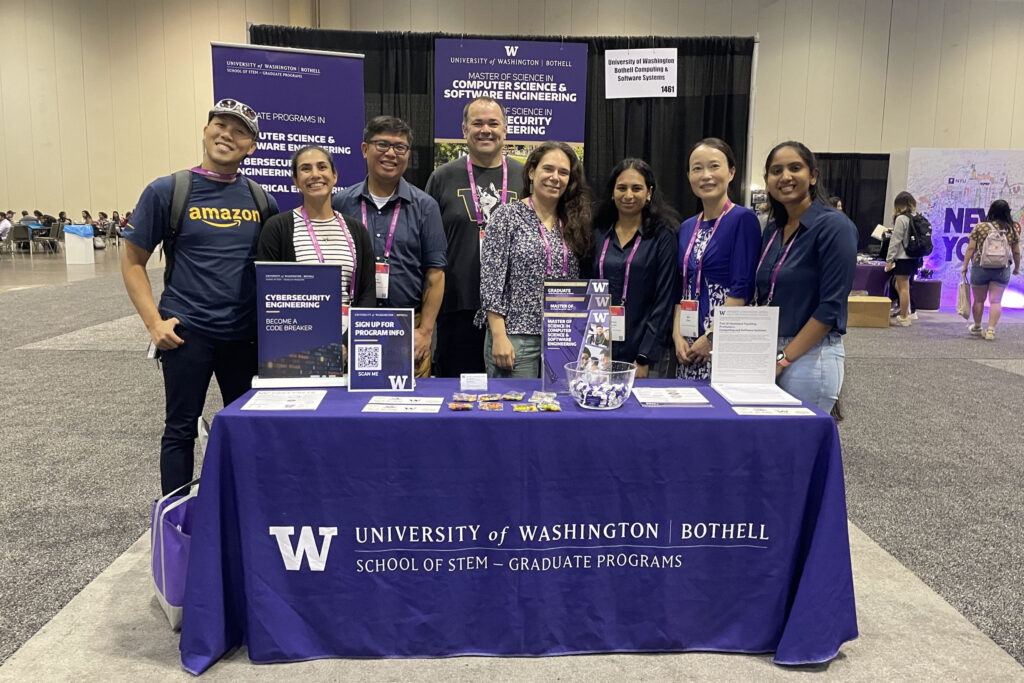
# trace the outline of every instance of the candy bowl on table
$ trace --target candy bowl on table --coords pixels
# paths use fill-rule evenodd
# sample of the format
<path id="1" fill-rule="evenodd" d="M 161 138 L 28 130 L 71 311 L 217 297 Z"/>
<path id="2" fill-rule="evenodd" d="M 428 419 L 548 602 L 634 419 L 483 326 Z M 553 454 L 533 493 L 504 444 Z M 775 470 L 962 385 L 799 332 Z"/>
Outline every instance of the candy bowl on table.
<path id="1" fill-rule="evenodd" d="M 583 408 L 599 410 L 608 410 L 618 408 L 629 398 L 634 380 L 637 367 L 635 363 L 619 361 L 611 361 L 605 369 L 596 368 L 589 365 L 581 368 L 579 362 L 572 362 L 565 364 L 566 378 L 570 393 L 576 402 Z"/>

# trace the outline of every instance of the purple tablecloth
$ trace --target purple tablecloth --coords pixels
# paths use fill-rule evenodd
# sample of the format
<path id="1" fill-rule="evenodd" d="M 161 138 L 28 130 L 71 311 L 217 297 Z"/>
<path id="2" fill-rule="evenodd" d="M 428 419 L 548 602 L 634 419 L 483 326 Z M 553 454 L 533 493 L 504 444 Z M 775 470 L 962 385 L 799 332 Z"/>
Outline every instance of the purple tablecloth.
<path id="1" fill-rule="evenodd" d="M 245 643 L 253 662 L 295 661 L 327 657 L 422 657 L 460 655 L 547 655 L 600 652 L 681 651 L 774 652 L 777 664 L 826 662 L 857 635 L 840 445 L 835 423 L 823 413 L 799 417 L 738 417 L 714 391 L 703 385 L 712 407 L 642 409 L 632 397 L 623 408 L 608 412 L 585 412 L 564 396 L 562 413 L 452 412 L 445 405 L 439 414 L 373 414 L 360 412 L 370 397 L 331 388 L 316 412 L 254 412 L 240 410 L 248 395 L 220 413 L 213 423 L 196 511 L 181 643 L 183 666 L 201 673 L 232 648 Z M 452 397 L 456 380 L 421 380 L 415 395 Z M 492 391 L 539 389 L 539 380 L 490 381 Z"/>
<path id="2" fill-rule="evenodd" d="M 856 267 L 852 290 L 866 290 L 871 296 L 888 296 L 888 284 L 891 274 L 884 272 L 885 261 L 872 261 L 865 263 L 858 263 Z"/>

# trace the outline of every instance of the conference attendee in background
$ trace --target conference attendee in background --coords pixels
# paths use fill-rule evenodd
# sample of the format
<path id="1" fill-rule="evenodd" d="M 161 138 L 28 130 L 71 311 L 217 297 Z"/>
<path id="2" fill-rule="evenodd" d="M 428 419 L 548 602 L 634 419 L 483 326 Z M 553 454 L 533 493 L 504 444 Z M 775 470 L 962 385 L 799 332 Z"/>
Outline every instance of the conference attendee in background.
<path id="1" fill-rule="evenodd" d="M 690 152 L 687 171 L 692 192 L 701 200 L 702 211 L 681 224 L 678 239 L 678 271 L 681 277 L 681 297 L 683 301 L 697 302 L 697 326 L 681 329 L 682 318 L 680 307 L 676 305 L 672 330 L 679 378 L 705 380 L 710 378 L 714 315 L 716 309 L 722 306 L 744 306 L 750 302 L 754 287 L 754 273 L 761 241 L 761 229 L 756 214 L 747 208 L 735 204 L 728 198 L 728 189 L 736 171 L 735 157 L 731 147 L 720 138 L 707 138 L 697 143 Z"/>
<path id="2" fill-rule="evenodd" d="M 402 176 L 408 166 L 413 132 L 407 123 L 397 117 L 379 116 L 366 123 L 361 148 L 367 167 L 367 178 L 334 195 L 333 208 L 345 215 L 359 216 L 369 231 L 377 263 L 376 296 L 378 307 L 415 309 L 414 348 L 417 378 L 431 375 L 431 346 L 435 324 L 445 287 L 446 243 L 440 212 L 436 201 L 426 193 L 408 183 Z"/>
<path id="3" fill-rule="evenodd" d="M 143 191 L 132 218 L 123 235 L 127 243 L 122 255 L 122 274 L 129 295 L 160 355 L 165 387 L 166 414 L 160 459 L 161 484 L 164 495 L 193 480 L 194 442 L 212 376 L 216 375 L 225 407 L 247 391 L 257 370 L 256 335 L 256 283 L 254 261 L 262 222 L 277 211 L 277 203 L 258 186 L 237 174 L 240 162 L 256 150 L 259 130 L 257 112 L 235 99 L 222 99 L 210 110 L 202 138 L 204 150 L 203 161 L 188 174 L 189 191 L 177 237 L 172 239 L 171 210 L 174 176 L 164 176 L 152 182 Z M 145 266 L 153 250 L 162 243 L 168 270 L 159 306 L 155 303 Z M 218 219 L 222 211 L 236 218 L 229 226 Z"/>
<path id="4" fill-rule="evenodd" d="M 790 394 L 827 412 L 831 411 L 838 397 L 843 382 L 845 353 L 842 336 L 846 332 L 847 302 L 852 285 L 856 261 L 857 231 L 850 219 L 825 204 L 818 187 L 819 172 L 814 154 L 801 142 L 787 141 L 776 146 L 766 158 L 765 173 L 772 218 L 762 237 L 762 250 L 756 273 L 756 304 L 779 307 L 779 332 L 776 374 L 779 385 Z"/>
<path id="5" fill-rule="evenodd" d="M 982 336 L 981 323 L 987 296 L 989 303 L 989 321 L 984 333 L 985 340 L 994 340 L 996 327 L 1001 314 L 1001 300 L 1011 275 L 1011 263 L 1014 276 L 1020 272 L 1021 259 L 1020 238 L 1012 220 L 1011 209 L 1005 200 L 997 200 L 990 205 L 985 222 L 979 223 L 972 229 L 964 256 L 962 271 L 966 276 L 970 264 L 970 282 L 973 300 L 972 309 L 973 323 L 967 327 L 972 336 Z"/>
<path id="6" fill-rule="evenodd" d="M 95 226 L 95 222 L 96 223 L 91 214 L 88 210 L 83 210 L 81 214 L 82 216 L 82 225 L 90 225 Z"/>
<path id="7" fill-rule="evenodd" d="M 12 221 L 10 220 L 11 212 L 7 212 L 6 214 L 0 213 L 0 242 L 6 242 L 10 231 L 12 227 Z"/>
<path id="8" fill-rule="evenodd" d="M 670 344 L 674 293 L 677 289 L 676 261 L 677 249 L 675 229 L 679 217 L 664 202 L 651 165 L 641 159 L 627 158 L 617 164 L 610 175 L 594 219 L 593 236 L 593 254 L 587 270 L 590 277 L 608 280 L 612 305 L 625 307 L 624 339 L 612 339 L 612 358 L 616 360 L 637 363 L 637 378 L 664 376 L 666 352 Z"/>
<path id="9" fill-rule="evenodd" d="M 541 339 L 543 283 L 546 278 L 579 278 L 581 262 L 591 254 L 591 200 L 582 165 L 572 148 L 564 142 L 548 141 L 536 147 L 527 158 L 522 179 L 527 198 L 496 208 L 485 232 L 481 259 L 480 310 L 475 318 L 478 325 L 487 325 L 484 349 L 485 364 L 489 377 L 539 377 L 541 365 Z"/>
<path id="10" fill-rule="evenodd" d="M 522 194 L 522 163 L 503 154 L 506 131 L 506 112 L 500 103 L 488 96 L 471 100 L 463 110 L 462 132 L 468 146 L 468 156 L 455 159 L 435 169 L 426 183 L 425 191 L 436 200 L 440 208 L 447 244 L 447 259 L 444 295 L 436 325 L 435 375 L 443 377 L 458 377 L 463 373 L 481 373 L 485 371 L 483 358 L 484 330 L 474 325 L 474 318 L 480 306 L 480 258 L 482 237 L 493 212 L 499 205 L 518 200 Z"/>
<path id="11" fill-rule="evenodd" d="M 843 211 L 843 206 L 840 197 L 836 196 L 832 196 L 828 198 L 828 204 L 839 211 Z"/>
<path id="12" fill-rule="evenodd" d="M 106 236 L 106 235 L 110 234 L 111 228 L 111 223 L 108 216 L 104 211 L 99 211 L 95 226 L 99 234 Z"/>
<path id="13" fill-rule="evenodd" d="M 60 211 L 57 218 L 59 227 L 72 223 L 71 222 L 66 215 L 66 211 Z"/>
<path id="14" fill-rule="evenodd" d="M 894 198 L 894 226 L 885 258 L 886 262 L 885 271 L 893 273 L 893 280 L 899 303 L 899 311 L 894 320 L 898 326 L 909 326 L 916 315 L 911 297 L 911 284 L 916 273 L 921 264 L 921 259 L 908 256 L 906 251 L 912 215 L 916 213 L 916 200 L 908 191 L 902 191 Z"/>
<path id="15" fill-rule="evenodd" d="M 111 222 L 112 226 L 116 228 L 119 233 L 120 229 L 124 227 L 125 223 L 117 210 L 112 211 L 111 218 Z"/>
<path id="16" fill-rule="evenodd" d="M 291 160 L 291 178 L 304 197 L 302 205 L 290 212 L 277 214 L 268 220 L 260 236 L 256 260 L 337 264 L 341 266 L 342 276 L 341 304 L 359 307 L 374 307 L 376 303 L 374 278 L 375 262 L 373 247 L 365 227 L 354 218 L 334 211 L 331 206 L 332 190 L 338 179 L 333 157 L 320 146 L 305 146 L 296 151 Z"/>

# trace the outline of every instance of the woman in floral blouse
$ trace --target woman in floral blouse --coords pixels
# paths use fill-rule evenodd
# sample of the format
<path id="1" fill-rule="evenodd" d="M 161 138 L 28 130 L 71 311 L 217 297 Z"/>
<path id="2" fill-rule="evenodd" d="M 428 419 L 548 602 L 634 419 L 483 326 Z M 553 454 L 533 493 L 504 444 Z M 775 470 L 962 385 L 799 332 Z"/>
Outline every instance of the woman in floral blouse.
<path id="1" fill-rule="evenodd" d="M 582 165 L 571 147 L 566 143 L 549 141 L 535 148 L 524 165 L 523 186 L 530 194 L 523 200 L 502 205 L 493 212 L 484 235 L 481 259 L 481 308 L 476 319 L 478 325 L 487 325 L 484 358 L 488 377 L 539 377 L 541 364 L 541 333 L 543 282 L 549 278 L 579 278 L 581 260 L 589 255 L 591 248 L 591 200 Z"/>

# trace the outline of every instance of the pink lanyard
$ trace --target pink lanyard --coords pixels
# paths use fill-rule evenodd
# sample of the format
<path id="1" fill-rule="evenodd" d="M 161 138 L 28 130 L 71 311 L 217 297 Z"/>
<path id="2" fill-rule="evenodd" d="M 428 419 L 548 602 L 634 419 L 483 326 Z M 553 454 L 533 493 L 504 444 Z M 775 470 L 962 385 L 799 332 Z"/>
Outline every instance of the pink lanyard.
<path id="1" fill-rule="evenodd" d="M 385 262 L 389 259 L 397 223 L 401 207 L 401 200 L 398 198 L 391 221 L 383 258 Z M 367 208 L 365 199 L 361 201 L 361 212 L 363 223 L 367 230 L 372 234 L 367 218 Z"/>
<path id="2" fill-rule="evenodd" d="M 638 230 L 633 247 L 626 261 L 624 280 L 621 299 L 622 305 L 625 305 L 630 275 L 631 264 L 642 238 Z M 611 240 L 611 233 L 605 240 L 599 262 L 599 277 L 604 280 L 604 263 L 607 250 Z"/>
<path id="3" fill-rule="evenodd" d="M 333 213 L 345 238 L 352 258 L 352 270 L 349 294 L 350 301 L 354 298 L 357 268 L 357 261 L 356 252 L 351 238 L 348 232 L 347 226 L 338 211 Z M 312 226 L 311 221 L 304 206 L 301 206 L 301 215 L 305 223 L 308 234 L 320 263 L 324 263 L 325 261 L 317 236 Z"/>
<path id="4" fill-rule="evenodd" d="M 718 228 L 721 221 L 729 210 L 733 207 L 733 203 L 726 198 L 726 202 L 721 213 L 712 226 L 711 233 L 707 241 L 701 254 L 697 259 L 697 269 L 696 278 L 693 289 L 693 299 L 698 299 L 699 295 L 702 271 L 703 258 Z M 687 273 L 691 254 L 694 248 L 697 236 L 704 215 L 703 211 L 699 214 L 687 249 L 684 256 L 682 272 L 684 292 L 688 284 Z"/>
<path id="5" fill-rule="evenodd" d="M 475 217 L 478 227 L 483 226 L 483 219 L 480 207 L 479 199 L 470 156 L 466 155 L 467 169 L 473 202 Z M 502 187 L 500 204 L 505 204 L 507 200 L 508 174 L 507 162 L 506 158 L 502 155 Z"/>
<path id="6" fill-rule="evenodd" d="M 794 234 L 773 271 L 770 281 L 770 288 L 765 305 L 770 305 L 773 298 L 777 277 L 780 270 L 796 240 L 798 235 Z M 777 229 L 770 240 L 759 261 L 756 272 L 758 272 L 774 242 L 781 230 Z"/>
<path id="7" fill-rule="evenodd" d="M 238 175 L 237 170 L 235 173 L 227 174 L 211 171 L 198 166 L 189 169 L 193 172 L 200 175 L 222 181 L 234 181 Z"/>
<path id="8" fill-rule="evenodd" d="M 550 276 L 552 273 L 552 256 L 550 244 L 543 225 L 536 213 L 531 196 L 527 201 L 537 217 L 539 231 L 545 247 L 546 253 L 547 267 L 546 274 Z M 568 277 L 568 253 L 561 227 L 561 222 L 559 219 L 557 226 L 562 242 L 563 262 L 562 275 L 563 279 Z"/>

